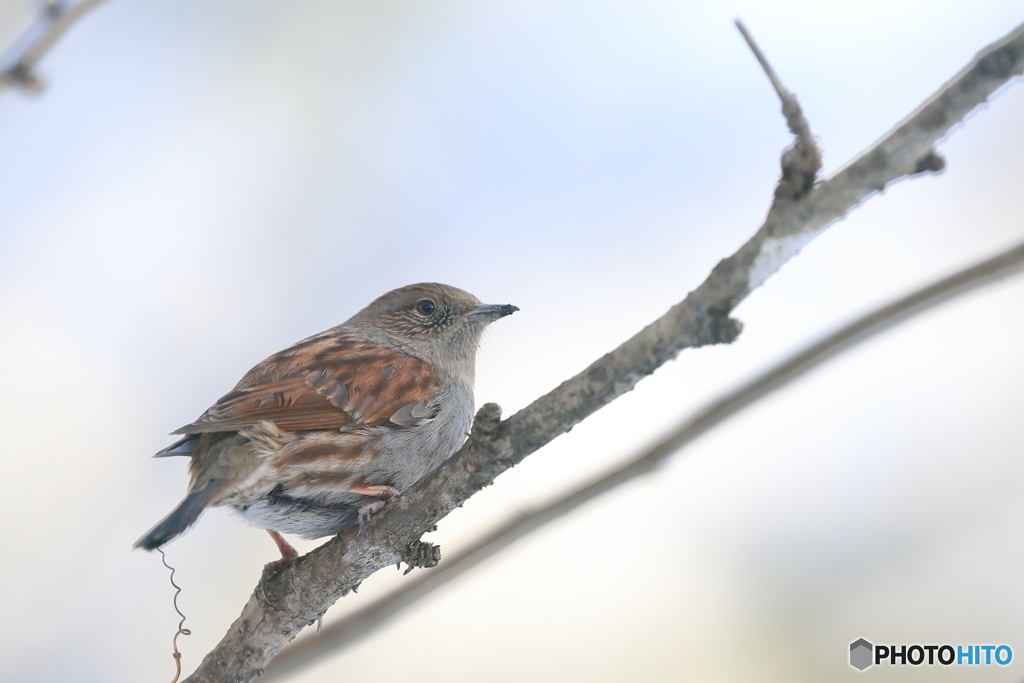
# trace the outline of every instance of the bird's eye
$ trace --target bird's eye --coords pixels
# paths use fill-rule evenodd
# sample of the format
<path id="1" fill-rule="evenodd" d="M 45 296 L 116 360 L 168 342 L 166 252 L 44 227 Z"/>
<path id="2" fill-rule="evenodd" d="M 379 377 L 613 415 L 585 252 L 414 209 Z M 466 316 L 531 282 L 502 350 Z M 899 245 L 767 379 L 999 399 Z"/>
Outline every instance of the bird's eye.
<path id="1" fill-rule="evenodd" d="M 433 313 L 436 308 L 435 302 L 429 299 L 422 299 L 416 303 L 416 310 L 423 315 L 429 315 Z"/>

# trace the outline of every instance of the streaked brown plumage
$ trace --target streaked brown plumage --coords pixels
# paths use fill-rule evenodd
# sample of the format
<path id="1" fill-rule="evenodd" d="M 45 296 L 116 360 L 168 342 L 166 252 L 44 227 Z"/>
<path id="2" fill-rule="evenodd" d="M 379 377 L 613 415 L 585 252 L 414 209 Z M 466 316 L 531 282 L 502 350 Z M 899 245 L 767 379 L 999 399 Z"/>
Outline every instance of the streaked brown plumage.
<path id="1" fill-rule="evenodd" d="M 483 305 L 469 293 L 446 285 L 423 283 L 388 292 L 341 325 L 308 338 L 262 361 L 245 375 L 234 388 L 194 422 L 173 432 L 185 436 L 156 455 L 191 455 L 189 494 L 176 509 L 135 544 L 152 551 L 187 529 L 207 506 L 232 506 L 250 523 L 270 531 L 287 557 L 289 548 L 276 532 L 294 533 L 309 539 L 334 534 L 362 520 L 365 515 L 433 469 L 456 450 L 468 432 L 472 416 L 475 355 L 483 329 L 491 322 L 519 309 L 510 305 Z"/>

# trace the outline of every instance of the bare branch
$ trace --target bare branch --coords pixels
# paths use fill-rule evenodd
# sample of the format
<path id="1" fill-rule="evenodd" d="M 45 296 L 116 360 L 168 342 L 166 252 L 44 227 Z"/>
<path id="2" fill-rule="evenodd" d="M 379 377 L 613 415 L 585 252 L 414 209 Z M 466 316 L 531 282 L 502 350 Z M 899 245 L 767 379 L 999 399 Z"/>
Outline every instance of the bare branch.
<path id="1" fill-rule="evenodd" d="M 795 96 L 787 90 L 743 23 L 737 19 L 735 24 L 765 72 L 782 103 L 782 111 L 789 129 L 796 139 L 791 147 L 787 148 L 782 157 L 782 177 L 776 189 L 776 197 L 786 199 L 796 199 L 806 194 L 811 188 L 821 167 L 821 155 L 810 129 L 809 125 Z"/>
<path id="2" fill-rule="evenodd" d="M 35 71 L 35 66 L 72 24 L 83 15 L 103 0 L 50 0 L 42 6 L 35 20 L 29 27 L 0 58 L 0 86 L 11 86 L 26 90 L 37 91 L 42 88 L 42 83 Z"/>
<path id="3" fill-rule="evenodd" d="M 318 636 L 290 646 L 272 661 L 261 681 L 280 680 L 337 652 L 350 643 L 367 635 L 408 606 L 532 532 L 622 484 L 648 473 L 680 449 L 751 404 L 855 345 L 945 301 L 1024 270 L 1024 247 L 1024 243 L 935 282 L 856 320 L 711 403 L 683 421 L 653 446 L 613 470 L 537 509 L 523 511 L 431 571 L 424 573 L 369 605 L 324 628 Z"/>
<path id="4" fill-rule="evenodd" d="M 438 559 L 436 548 L 419 540 L 435 524 L 495 477 L 622 394 L 685 348 L 733 341 L 740 327 L 729 315 L 736 305 L 831 223 L 888 183 L 939 166 L 931 145 L 1024 67 L 1024 24 L 982 53 L 906 120 L 834 177 L 813 187 L 806 195 L 791 199 L 777 195 L 764 225 L 736 254 L 721 261 L 701 285 L 667 313 L 613 351 L 509 419 L 501 422 L 499 407 L 487 403 L 478 413 L 470 439 L 453 457 L 390 504 L 369 523 L 369 540 L 352 528 L 277 571 L 258 587 L 229 631 L 188 680 L 194 682 L 251 681 L 288 641 L 373 572 L 402 561 L 412 566 L 433 566 Z"/>

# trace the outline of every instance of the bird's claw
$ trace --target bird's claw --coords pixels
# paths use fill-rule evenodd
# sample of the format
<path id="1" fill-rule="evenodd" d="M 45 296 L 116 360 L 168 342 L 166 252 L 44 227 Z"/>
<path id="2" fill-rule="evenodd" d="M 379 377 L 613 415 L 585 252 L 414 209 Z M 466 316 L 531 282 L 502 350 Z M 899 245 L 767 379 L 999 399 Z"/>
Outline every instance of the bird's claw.
<path id="1" fill-rule="evenodd" d="M 357 519 L 360 533 L 365 540 L 369 540 L 368 534 L 366 533 L 365 524 L 366 520 L 375 512 L 384 506 L 386 500 L 377 500 L 360 507 L 357 514 Z"/>

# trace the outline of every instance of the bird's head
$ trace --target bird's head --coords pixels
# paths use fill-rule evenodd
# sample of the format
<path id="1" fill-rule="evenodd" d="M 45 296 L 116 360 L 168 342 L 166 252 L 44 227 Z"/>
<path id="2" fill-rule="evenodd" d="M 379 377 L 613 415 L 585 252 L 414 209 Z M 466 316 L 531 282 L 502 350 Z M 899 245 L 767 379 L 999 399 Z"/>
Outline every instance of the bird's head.
<path id="1" fill-rule="evenodd" d="M 435 283 L 420 283 L 393 290 L 379 297 L 351 319 L 346 326 L 396 348 L 408 351 L 427 360 L 454 368 L 468 363 L 468 370 L 471 374 L 476 352 L 484 329 L 492 322 L 520 310 L 511 304 L 483 304 L 473 295 L 456 287 Z"/>

